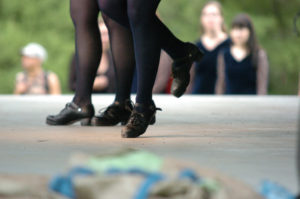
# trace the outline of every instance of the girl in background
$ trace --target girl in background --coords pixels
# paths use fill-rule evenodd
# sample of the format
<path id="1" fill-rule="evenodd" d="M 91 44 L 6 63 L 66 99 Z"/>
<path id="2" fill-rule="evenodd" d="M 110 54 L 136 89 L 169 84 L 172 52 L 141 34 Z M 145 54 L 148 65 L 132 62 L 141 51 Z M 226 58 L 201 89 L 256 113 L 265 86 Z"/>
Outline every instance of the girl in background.
<path id="1" fill-rule="evenodd" d="M 205 4 L 202 10 L 200 18 L 200 23 L 202 34 L 199 41 L 196 44 L 201 51 L 204 52 L 204 56 L 200 62 L 196 62 L 195 66 L 192 72 L 192 79 L 191 83 L 189 87 L 193 94 L 214 94 L 215 90 L 215 84 L 217 77 L 217 72 L 216 68 L 217 58 L 219 52 L 223 47 L 229 46 L 230 42 L 226 33 L 223 16 L 222 7 L 220 3 L 216 1 L 210 1 Z"/>
<path id="2" fill-rule="evenodd" d="M 220 54 L 218 60 L 218 78 L 216 88 L 216 94 L 254 94 L 263 95 L 267 94 L 268 76 L 269 65 L 266 53 L 259 45 L 257 41 L 256 36 L 252 22 L 249 16 L 245 14 L 240 14 L 233 20 L 230 34 L 232 43 L 231 46 L 223 50 Z"/>

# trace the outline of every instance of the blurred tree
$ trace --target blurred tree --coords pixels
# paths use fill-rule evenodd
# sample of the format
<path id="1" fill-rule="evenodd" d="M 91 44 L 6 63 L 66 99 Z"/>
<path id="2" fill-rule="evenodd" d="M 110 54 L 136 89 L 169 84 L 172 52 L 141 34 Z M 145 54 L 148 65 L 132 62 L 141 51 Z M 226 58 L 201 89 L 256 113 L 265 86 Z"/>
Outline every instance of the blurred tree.
<path id="1" fill-rule="evenodd" d="M 73 51 L 74 36 L 73 27 L 69 15 L 69 1 L 65 0 L 61 1 L 53 0 L 24 0 L 20 1 L 0 0 L 0 45 L 2 49 L 0 56 L 0 72 L 1 74 L 0 93 L 11 93 L 14 86 L 15 73 L 21 70 L 19 52 L 22 47 L 23 46 L 30 42 L 36 42 L 42 44 L 48 50 L 49 58 L 44 66 L 48 70 L 53 71 L 57 73 L 62 82 L 64 92 L 67 92 L 67 72 L 70 58 Z"/>

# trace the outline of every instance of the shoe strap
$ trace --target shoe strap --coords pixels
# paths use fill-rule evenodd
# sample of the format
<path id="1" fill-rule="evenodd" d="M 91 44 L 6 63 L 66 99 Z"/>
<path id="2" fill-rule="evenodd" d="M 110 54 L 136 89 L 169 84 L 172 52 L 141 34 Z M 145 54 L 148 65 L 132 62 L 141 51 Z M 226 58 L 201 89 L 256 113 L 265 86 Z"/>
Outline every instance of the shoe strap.
<path id="1" fill-rule="evenodd" d="M 122 108 L 123 104 L 124 105 L 124 109 L 131 112 L 132 110 L 132 109 L 128 103 L 132 105 L 132 101 L 131 100 L 127 100 L 123 103 L 119 103 L 121 102 L 116 101 L 109 106 L 107 107 L 105 107 L 99 110 L 99 114 L 102 115 L 107 114 L 111 116 L 113 115 L 110 112 L 110 110 L 113 110 L 115 108 Z"/>
<path id="2" fill-rule="evenodd" d="M 69 108 L 77 111 L 80 112 L 82 111 L 82 108 L 78 106 L 78 105 L 73 102 L 69 102 L 71 103 L 67 103 L 66 106 L 67 110 Z"/>
<path id="3" fill-rule="evenodd" d="M 133 111 L 128 122 L 129 123 L 135 125 L 139 124 L 140 122 L 140 118 L 144 118 L 145 117 L 143 113 L 138 112 L 135 110 L 133 110 Z"/>

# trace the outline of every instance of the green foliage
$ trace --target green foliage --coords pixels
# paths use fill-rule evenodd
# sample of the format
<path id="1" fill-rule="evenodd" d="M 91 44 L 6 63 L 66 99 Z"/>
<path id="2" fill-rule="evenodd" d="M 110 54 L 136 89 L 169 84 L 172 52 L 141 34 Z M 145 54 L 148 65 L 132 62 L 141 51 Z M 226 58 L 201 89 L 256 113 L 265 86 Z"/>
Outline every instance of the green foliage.
<path id="1" fill-rule="evenodd" d="M 30 42 L 37 42 L 43 45 L 48 50 L 49 57 L 44 66 L 47 69 L 57 73 L 61 81 L 64 94 L 68 92 L 67 87 L 68 69 L 71 56 L 74 51 L 74 31 L 69 14 L 69 0 L 0 0 L 0 44 L 1 48 L 0 59 L 0 93 L 12 93 L 15 79 L 15 74 L 21 70 L 19 52 L 22 47 Z M 270 94 L 296 94 L 298 82 L 298 74 L 300 67 L 300 38 L 297 38 L 293 32 L 293 26 L 292 21 L 295 14 L 300 11 L 300 0 L 268 0 L 264 1 L 260 0 L 220 0 L 224 6 L 224 11 L 227 27 L 230 27 L 230 23 L 234 16 L 241 12 L 247 12 L 252 18 L 254 22 L 259 40 L 263 48 L 267 51 L 270 62 Z M 162 19 L 178 37 L 186 41 L 196 41 L 199 37 L 199 17 L 201 8 L 206 1 L 202 0 L 162 0 L 159 10 L 160 15 Z M 300 30 L 300 19 L 298 25 Z"/>
<path id="2" fill-rule="evenodd" d="M 0 61 L 0 72 L 1 76 L 0 83 L 0 93 L 12 93 L 14 87 L 15 75 L 17 72 L 22 70 L 20 64 L 20 58 L 19 53 L 21 48 L 30 42 L 36 42 L 41 44 L 48 50 L 48 59 L 44 65 L 46 69 L 57 73 L 61 81 L 64 93 L 67 91 L 67 76 L 69 63 L 74 49 L 74 32 L 72 23 L 69 14 L 69 1 L 65 0 L 24 0 L 20 1 L 12 0 L 0 0 L 0 44 L 1 48 Z"/>

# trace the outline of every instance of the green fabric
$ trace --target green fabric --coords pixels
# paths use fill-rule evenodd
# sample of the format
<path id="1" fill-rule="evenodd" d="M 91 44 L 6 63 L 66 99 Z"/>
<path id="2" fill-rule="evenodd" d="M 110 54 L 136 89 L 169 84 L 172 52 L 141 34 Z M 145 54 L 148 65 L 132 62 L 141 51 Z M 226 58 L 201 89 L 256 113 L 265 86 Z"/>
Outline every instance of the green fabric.
<path id="1" fill-rule="evenodd" d="M 201 187 L 208 190 L 210 192 L 218 192 L 221 188 L 221 186 L 216 180 L 208 178 L 207 179 L 203 179 L 203 181 L 200 185 L 200 187 Z"/>
<path id="2" fill-rule="evenodd" d="M 108 169 L 115 168 L 119 169 L 124 170 L 132 168 L 137 168 L 150 172 L 157 172 L 161 170 L 163 162 L 163 159 L 151 153 L 143 151 L 128 151 L 128 152 L 116 154 L 112 154 L 107 156 L 92 156 L 89 160 L 87 164 L 88 167 L 98 172 L 102 173 L 108 170 Z"/>

